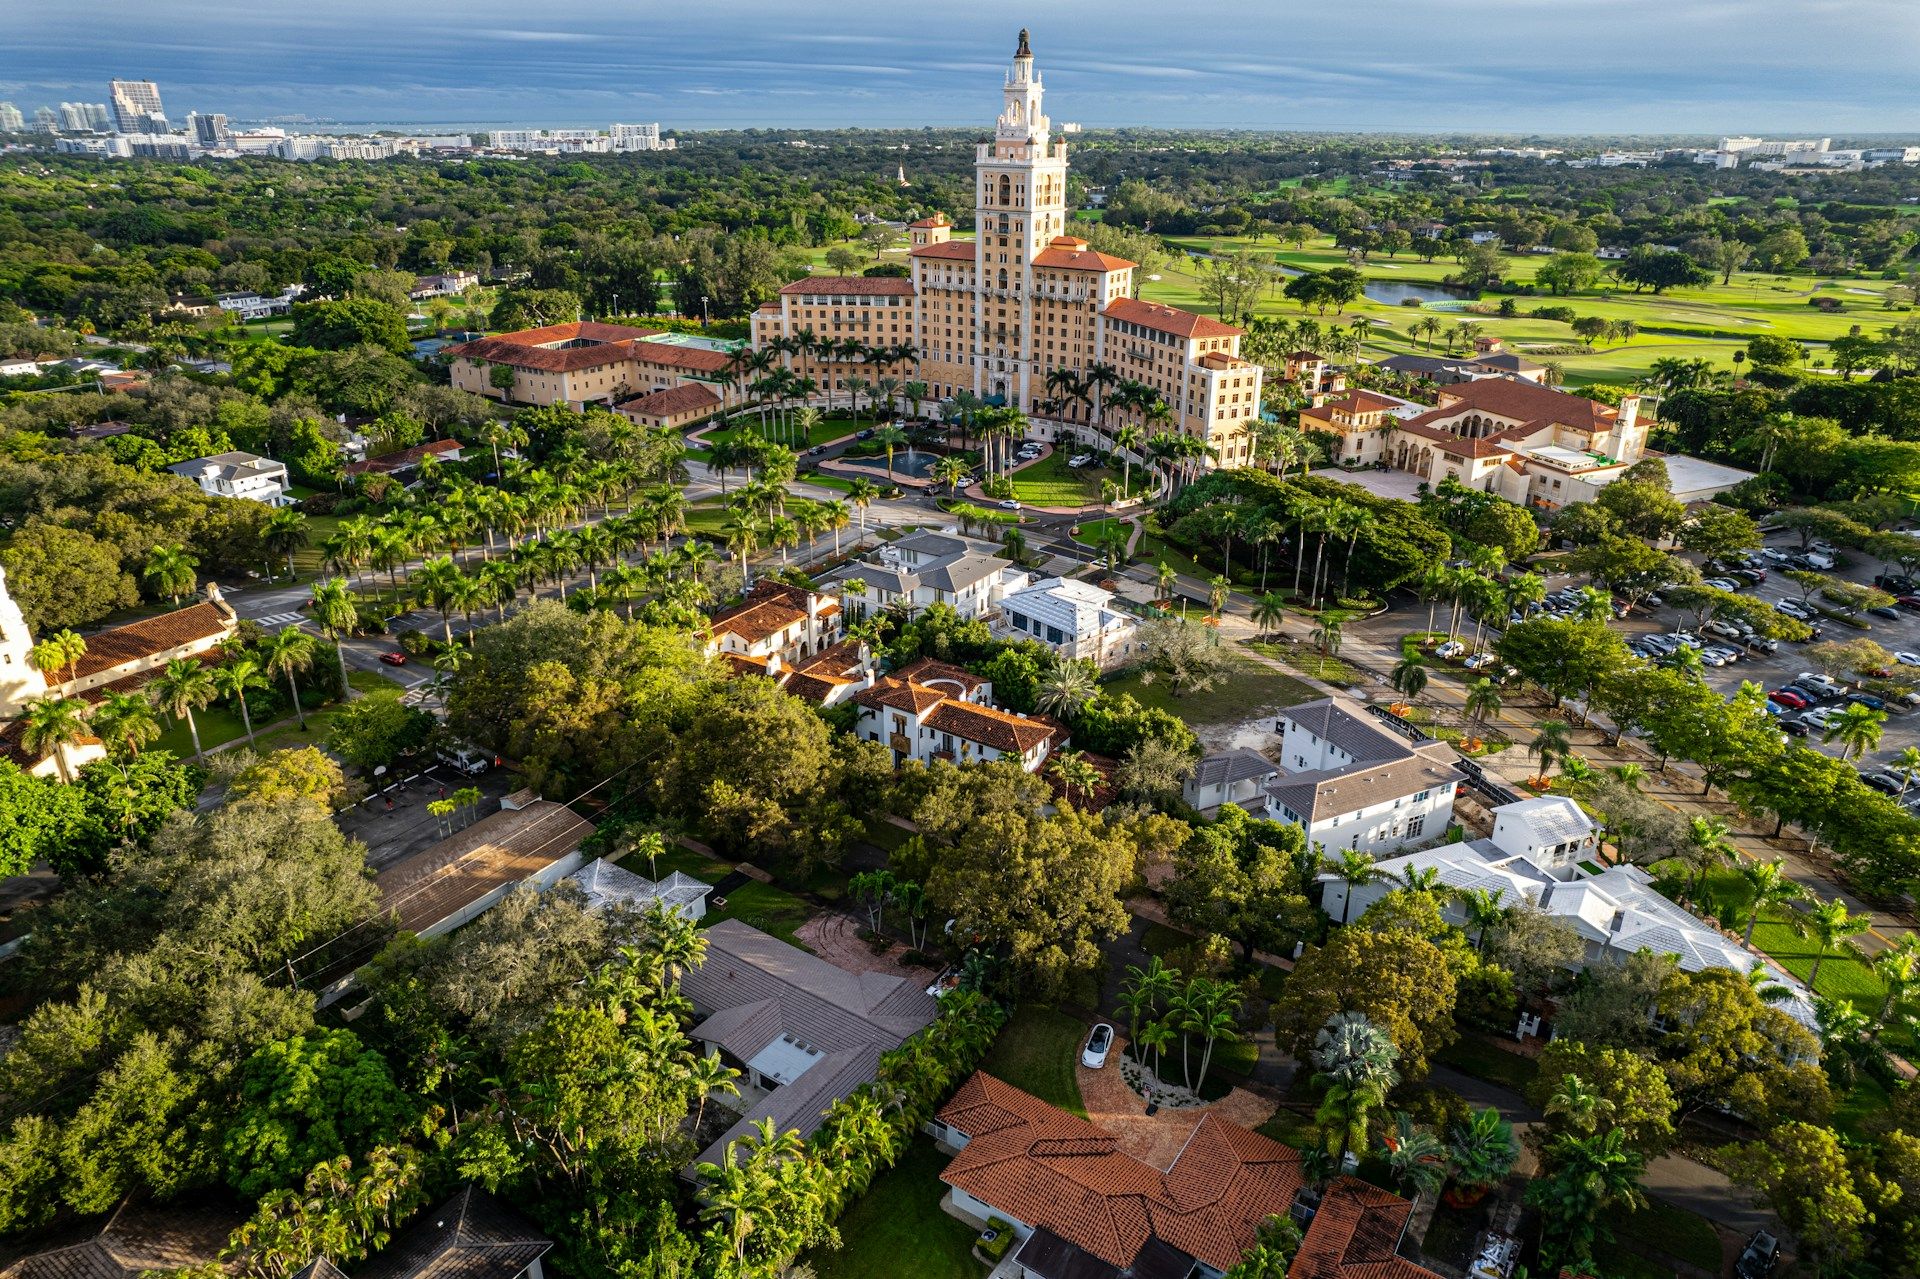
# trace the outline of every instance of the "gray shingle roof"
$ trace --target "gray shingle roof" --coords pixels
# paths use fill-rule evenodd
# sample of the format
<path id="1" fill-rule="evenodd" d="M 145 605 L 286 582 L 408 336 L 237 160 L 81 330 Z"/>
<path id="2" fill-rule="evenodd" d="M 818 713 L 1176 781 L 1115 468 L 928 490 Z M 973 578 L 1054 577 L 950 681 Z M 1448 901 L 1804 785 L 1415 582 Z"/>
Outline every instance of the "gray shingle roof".
<path id="1" fill-rule="evenodd" d="M 390 1245 L 359 1269 L 356 1279 L 513 1279 L 552 1248 L 552 1243 L 516 1211 L 471 1183 L 436 1208 L 416 1217 Z"/>
<path id="2" fill-rule="evenodd" d="M 1191 783 L 1196 787 L 1227 785 L 1241 781 L 1250 780 L 1278 773 L 1278 766 L 1255 750 L 1235 749 L 1209 755 L 1200 760 L 1193 772 Z"/>
<path id="3" fill-rule="evenodd" d="M 1346 699 L 1327 697 L 1293 706 L 1282 712 L 1282 718 L 1297 723 L 1315 736 L 1331 742 L 1352 757 L 1356 763 L 1383 762 L 1405 759 L 1413 754 L 1413 747 L 1404 739 L 1376 722 L 1359 704 Z"/>
<path id="4" fill-rule="evenodd" d="M 8 1279 L 134 1279 L 148 1271 L 169 1271 L 217 1261 L 232 1231 L 241 1223 L 241 1215 L 230 1210 L 184 1205 L 159 1206 L 145 1203 L 121 1207 L 102 1223 L 98 1218 L 27 1246 L 39 1246 L 37 1253 L 0 1253 L 0 1275 Z"/>

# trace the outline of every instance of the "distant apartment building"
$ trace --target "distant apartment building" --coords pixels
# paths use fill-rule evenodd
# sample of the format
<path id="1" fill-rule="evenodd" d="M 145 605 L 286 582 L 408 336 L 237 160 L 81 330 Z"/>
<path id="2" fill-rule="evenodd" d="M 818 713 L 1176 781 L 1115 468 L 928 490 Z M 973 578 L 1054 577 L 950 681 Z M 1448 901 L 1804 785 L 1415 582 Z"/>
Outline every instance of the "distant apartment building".
<path id="1" fill-rule="evenodd" d="M 58 153 L 92 155 L 104 158 L 130 158 L 133 154 L 132 142 L 127 138 L 118 136 L 83 136 L 79 137 L 62 137 L 56 140 L 55 148 Z"/>
<path id="2" fill-rule="evenodd" d="M 106 132 L 112 127 L 107 107 L 103 104 L 61 102 L 58 109 L 62 132 L 73 133 Z"/>
<path id="3" fill-rule="evenodd" d="M 113 79 L 109 84 L 114 127 L 123 134 L 154 133 L 170 132 L 157 84 L 153 81 Z"/>
<path id="4" fill-rule="evenodd" d="M 40 107 L 35 110 L 32 131 L 38 133 L 50 135 L 58 134 L 58 117 L 51 107 Z"/>
<path id="5" fill-rule="evenodd" d="M 675 138 L 662 138 L 659 123 L 633 125 L 616 123 L 610 127 L 609 136 L 614 151 L 621 152 L 675 150 L 677 145 Z"/>
<path id="6" fill-rule="evenodd" d="M 189 116 L 189 131 L 197 145 L 208 148 L 225 148 L 231 145 L 233 136 L 227 116 L 223 114 L 204 114 L 196 113 Z"/>
<path id="7" fill-rule="evenodd" d="M 13 102 L 0 102 L 0 132 L 24 132 L 26 128 L 26 119 Z"/>

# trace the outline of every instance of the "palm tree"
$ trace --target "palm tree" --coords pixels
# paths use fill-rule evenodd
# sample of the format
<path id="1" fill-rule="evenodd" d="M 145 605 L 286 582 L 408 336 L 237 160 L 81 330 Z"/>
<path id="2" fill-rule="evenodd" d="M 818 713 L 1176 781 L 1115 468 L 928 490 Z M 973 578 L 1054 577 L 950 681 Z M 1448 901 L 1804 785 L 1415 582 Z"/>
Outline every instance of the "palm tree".
<path id="1" fill-rule="evenodd" d="M 1343 897 L 1343 910 L 1340 922 L 1344 926 L 1348 921 L 1355 889 L 1380 881 L 1382 874 L 1369 855 L 1352 848 L 1340 851 L 1337 859 L 1330 860 L 1325 868 L 1345 885 L 1346 891 Z"/>
<path id="2" fill-rule="evenodd" d="M 725 1065 L 717 1051 L 695 1055 L 686 1065 L 686 1081 L 696 1092 L 697 1099 L 696 1115 L 693 1128 L 697 1132 L 704 1115 L 704 1107 L 710 1095 L 717 1093 L 739 1096 L 738 1079 L 741 1073 L 736 1069 Z"/>
<path id="3" fill-rule="evenodd" d="M 298 627 L 289 626 L 275 633 L 260 646 L 259 651 L 265 670 L 270 677 L 285 675 L 300 729 L 305 732 L 306 726 L 295 675 L 311 668 L 316 650 L 314 637 Z"/>
<path id="4" fill-rule="evenodd" d="M 311 612 L 322 633 L 335 644 L 343 690 L 347 686 L 348 674 L 345 660 L 343 639 L 359 625 L 359 614 L 343 578 L 332 578 L 325 582 L 316 584 L 312 593 Z"/>
<path id="5" fill-rule="evenodd" d="M 957 495 L 960 487 L 970 473 L 970 468 L 964 458 L 957 454 L 948 454 L 937 459 L 932 465 L 929 472 L 930 477 L 949 486 L 950 493 Z"/>
<path id="6" fill-rule="evenodd" d="M 1840 742 L 1843 747 L 1842 760 L 1860 756 L 1877 747 L 1881 739 L 1886 719 L 1885 712 L 1876 711 L 1857 703 L 1851 703 L 1829 722 L 1821 739 L 1826 743 Z"/>
<path id="7" fill-rule="evenodd" d="M 1263 639 L 1279 631 L 1284 619 L 1284 598 L 1277 592 L 1268 592 L 1258 597 L 1254 602 L 1252 613 L 1252 619 L 1260 629 Z"/>
<path id="8" fill-rule="evenodd" d="M 1464 709 L 1469 718 L 1484 729 L 1487 722 L 1498 717 L 1504 704 L 1499 689 L 1490 678 L 1481 678 L 1476 680 L 1467 688 Z"/>
<path id="9" fill-rule="evenodd" d="M 1898 1007 L 1904 1003 L 1908 994 L 1920 980 L 1920 937 L 1906 933 L 1893 947 L 1874 958 L 1873 965 L 1874 973 L 1883 983 L 1886 993 L 1874 1025 L 1873 1036 L 1877 1039 Z"/>
<path id="10" fill-rule="evenodd" d="M 161 734 L 161 726 L 150 696 L 143 690 L 122 692 L 109 691 L 93 711 L 93 721 L 97 734 L 106 742 L 119 744 L 129 756 L 137 756 L 142 747 L 149 744 Z"/>
<path id="11" fill-rule="evenodd" d="M 1416 652 L 1408 651 L 1392 669 L 1390 677 L 1391 686 L 1410 701 L 1416 700 L 1428 683 L 1429 677 L 1426 663 Z"/>
<path id="12" fill-rule="evenodd" d="M 200 561 L 179 544 L 161 544 L 149 550 L 141 575 L 151 582 L 156 590 L 167 596 L 176 606 L 183 595 L 191 593 L 197 585 L 195 570 Z"/>
<path id="13" fill-rule="evenodd" d="M 248 691 L 267 687 L 267 680 L 254 660 L 247 657 L 237 657 L 214 670 L 212 678 L 215 689 L 220 696 L 236 702 L 241 710 L 247 738 L 251 742 L 255 740 L 247 697 Z"/>
<path id="14" fill-rule="evenodd" d="M 1507 910 L 1503 904 L 1504 890 L 1471 887 L 1458 891 L 1455 898 L 1465 914 L 1467 929 L 1474 935 L 1476 951 L 1482 950 L 1489 930 L 1505 921 Z"/>
<path id="15" fill-rule="evenodd" d="M 1231 584 L 1225 575 L 1215 575 L 1208 581 L 1208 598 L 1210 615 L 1216 622 L 1231 594 Z"/>
<path id="16" fill-rule="evenodd" d="M 1123 482 L 1122 491 L 1123 497 L 1130 495 L 1130 469 L 1134 454 L 1143 448 L 1146 436 L 1140 426 L 1128 425 L 1117 429 L 1112 437 L 1115 448 L 1122 452 L 1123 468 Z"/>
<path id="17" fill-rule="evenodd" d="M 78 698 L 47 697 L 26 704 L 22 714 L 22 745 L 31 756 L 38 758 L 51 754 L 62 782 L 73 781 L 66 750 L 90 736 L 87 704 Z"/>
<path id="18" fill-rule="evenodd" d="M 1343 626 L 1353 614 L 1338 610 L 1324 610 L 1319 615 L 1309 637 L 1310 641 L 1315 644 L 1324 658 L 1336 657 L 1342 645 L 1344 636 Z"/>
<path id="19" fill-rule="evenodd" d="M 1098 769 L 1088 762 L 1083 752 L 1064 750 L 1054 753 L 1049 762 L 1048 770 L 1067 792 L 1078 792 L 1083 804 L 1101 784 L 1103 776 Z"/>
<path id="20" fill-rule="evenodd" d="M 1689 889 L 1690 896 L 1698 897 L 1700 881 L 1711 867 L 1737 862 L 1740 854 L 1731 837 L 1731 827 L 1725 820 L 1715 816 L 1695 816 L 1690 821 L 1688 830 L 1691 870 Z"/>
<path id="21" fill-rule="evenodd" d="M 890 424 L 877 429 L 871 439 L 885 447 L 887 461 L 886 466 L 889 482 L 894 482 L 893 463 L 895 448 L 908 442 L 907 434 L 897 426 Z"/>
<path id="22" fill-rule="evenodd" d="M 1546 1162 L 1551 1171 L 1528 1186 L 1527 1201 L 1541 1210 L 1545 1224 L 1540 1257 L 1552 1271 L 1586 1269 L 1602 1216 L 1616 1209 L 1638 1210 L 1647 1202 L 1639 1184 L 1645 1158 L 1625 1144 L 1626 1130 L 1614 1128 L 1591 1136 L 1558 1135 L 1549 1146 Z"/>
<path id="23" fill-rule="evenodd" d="M 1381 1142 L 1388 1166 L 1389 1174 L 1405 1196 L 1410 1191 L 1413 1199 L 1436 1192 L 1444 1182 L 1446 1174 L 1446 1148 L 1430 1130 L 1416 1127 L 1410 1115 L 1403 1111 L 1394 1113 L 1394 1133 Z"/>
<path id="24" fill-rule="evenodd" d="M 295 577 L 294 553 L 308 544 L 310 536 L 305 515 L 291 507 L 279 507 L 272 512 L 261 529 L 260 536 L 262 544 L 268 550 L 285 557 L 290 581 Z"/>
<path id="25" fill-rule="evenodd" d="M 1498 1183 L 1511 1171 L 1518 1158 L 1519 1150 L 1512 1125 L 1493 1107 L 1471 1112 L 1467 1124 L 1456 1126 L 1450 1135 L 1449 1156 L 1454 1178 L 1462 1187 L 1472 1190 L 1484 1190 Z"/>
<path id="26" fill-rule="evenodd" d="M 1536 736 L 1528 751 L 1540 760 L 1540 776 L 1544 779 L 1551 770 L 1555 762 L 1566 759 L 1571 753 L 1571 731 L 1568 725 L 1560 720 L 1536 721 L 1533 726 Z"/>
<path id="27" fill-rule="evenodd" d="M 1059 658 L 1038 678 L 1034 705 L 1040 710 L 1063 720 L 1072 721 L 1097 691 L 1097 679 L 1089 663 L 1071 659 Z"/>
<path id="28" fill-rule="evenodd" d="M 63 629 L 32 646 L 27 660 L 45 677 L 61 669 L 67 672 L 65 683 L 72 681 L 77 661 L 88 651 L 85 639 L 71 629 Z"/>
<path id="29" fill-rule="evenodd" d="M 169 662 L 161 675 L 147 685 L 159 708 L 177 718 L 184 716 L 188 725 L 196 759 L 201 758 L 203 754 L 194 713 L 196 709 L 204 708 L 217 694 L 216 682 L 204 664 L 191 658 L 176 658 Z"/>
<path id="30" fill-rule="evenodd" d="M 1576 1073 L 1564 1075 L 1561 1084 L 1544 1107 L 1547 1117 L 1563 1117 L 1572 1129 L 1582 1134 L 1588 1134 L 1615 1111 L 1614 1103 L 1585 1084 Z"/>
<path id="31" fill-rule="evenodd" d="M 1817 979 L 1820 968 L 1828 955 L 1843 953 L 1854 948 L 1851 939 L 1866 931 L 1872 925 L 1870 916 L 1851 914 L 1842 900 L 1835 898 L 1817 904 L 1803 914 L 1806 929 L 1817 945 L 1816 957 L 1807 981 L 1808 987 L 1817 993 Z"/>

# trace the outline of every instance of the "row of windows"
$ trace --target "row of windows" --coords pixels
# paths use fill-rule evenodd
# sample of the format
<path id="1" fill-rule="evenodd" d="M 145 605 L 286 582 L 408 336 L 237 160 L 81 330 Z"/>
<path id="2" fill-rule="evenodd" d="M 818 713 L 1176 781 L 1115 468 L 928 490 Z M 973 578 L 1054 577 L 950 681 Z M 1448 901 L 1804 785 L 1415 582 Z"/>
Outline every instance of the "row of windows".
<path id="1" fill-rule="evenodd" d="M 1044 638 L 1048 643 L 1056 645 L 1062 644 L 1070 638 L 1057 627 L 1043 624 L 1036 619 L 1030 619 L 1024 614 L 1008 612 L 1013 629 L 1032 634 L 1036 638 Z"/>

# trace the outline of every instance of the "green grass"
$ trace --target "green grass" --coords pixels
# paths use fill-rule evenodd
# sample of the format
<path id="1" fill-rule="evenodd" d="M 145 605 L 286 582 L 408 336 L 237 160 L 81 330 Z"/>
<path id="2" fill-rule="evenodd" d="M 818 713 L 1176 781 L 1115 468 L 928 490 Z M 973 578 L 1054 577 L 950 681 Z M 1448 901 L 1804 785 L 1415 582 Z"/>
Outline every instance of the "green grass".
<path id="1" fill-rule="evenodd" d="M 1256 1130 L 1272 1139 L 1300 1150 L 1315 1148 L 1320 1144 L 1320 1133 L 1317 1125 L 1309 1114 L 1283 1107 Z"/>
<path id="2" fill-rule="evenodd" d="M 326 729 L 339 704 L 307 710 L 308 732 L 299 731 L 298 720 L 291 710 L 270 722 L 262 722 L 256 715 L 254 749 L 263 754 L 274 750 L 317 745 L 324 742 Z M 244 724 L 237 709 L 229 710 L 223 705 L 212 705 L 194 713 L 203 749 L 208 750 L 245 738 Z M 193 754 L 191 735 L 183 719 L 162 733 L 150 749 L 164 749 L 184 760 Z M 396 684 L 373 672 L 349 670 L 349 684 L 360 694 L 396 696 L 402 691 Z M 283 679 L 276 690 L 285 693 Z"/>
<path id="3" fill-rule="evenodd" d="M 1013 496 L 1024 504 L 1048 507 L 1074 507 L 1100 502 L 1100 479 L 1118 477 L 1117 473 L 1092 464 L 1076 469 L 1067 466 L 1072 450 L 1056 448 L 1054 453 L 1012 474 Z"/>
<path id="4" fill-rule="evenodd" d="M 1819 345 L 1847 333 L 1854 324 L 1872 335 L 1905 316 L 1883 309 L 1879 296 L 1889 282 L 1862 277 L 1833 280 L 1740 273 L 1726 286 L 1718 282 L 1654 295 L 1607 283 L 1593 292 L 1565 297 L 1514 297 L 1520 315 L 1509 318 L 1454 312 L 1439 313 L 1449 325 L 1468 319 L 1524 355 L 1527 345 L 1577 345 L 1579 341 L 1564 322 L 1527 318 L 1523 312 L 1542 306 L 1568 305 L 1578 314 L 1635 322 L 1643 331 L 1628 343 L 1597 348 L 1590 354 L 1542 356 L 1562 364 L 1569 385 L 1634 379 L 1662 357 L 1704 358 L 1718 368 L 1732 368 L 1732 357 L 1752 334 L 1770 334 Z M 1294 268 L 1320 270 L 1346 263 L 1346 254 L 1324 236 L 1295 251 L 1246 237 L 1173 237 L 1171 243 L 1204 252 L 1247 251 Z M 1424 350 L 1406 331 L 1429 312 L 1421 308 L 1390 306 L 1363 299 L 1345 312 L 1383 320 L 1365 349 L 1373 356 Z M 1144 298 L 1211 314 L 1192 262 L 1182 260 L 1160 271 L 1161 279 L 1143 285 Z M 1377 254 L 1360 269 L 1373 281 L 1434 284 L 1459 267 L 1446 256 L 1427 264 L 1406 253 L 1396 259 Z M 1507 255 L 1504 276 L 1514 282 L 1530 282 L 1548 258 L 1544 255 Z M 1256 314 L 1296 319 L 1304 316 L 1297 305 L 1280 296 L 1268 296 L 1257 305 Z M 1807 304 L 1810 293 L 1839 301 L 1841 309 L 1827 314 Z M 1847 294 L 1848 287 L 1869 290 L 1866 294 Z M 1333 324 L 1337 317 L 1306 316 Z M 1482 300 L 1497 303 L 1497 295 L 1489 294 Z"/>
<path id="5" fill-rule="evenodd" d="M 1151 532 L 1144 532 L 1136 547 L 1134 561 L 1155 568 L 1164 563 L 1179 573 L 1203 581 L 1209 581 L 1215 574 L 1182 551 Z"/>
<path id="6" fill-rule="evenodd" d="M 1106 685 L 1106 691 L 1116 696 L 1128 692 L 1146 706 L 1162 709 L 1198 726 L 1243 722 L 1264 710 L 1300 704 L 1319 695 L 1314 689 L 1296 678 L 1237 654 L 1230 656 L 1230 674 L 1209 689 L 1175 697 L 1163 676 L 1147 683 L 1139 673 L 1125 675 Z"/>
<path id="7" fill-rule="evenodd" d="M 1083 522 L 1075 526 L 1077 530 L 1073 539 L 1088 546 L 1096 546 L 1111 530 L 1129 531 L 1129 521 L 1118 518 L 1108 517 Z"/>
<path id="8" fill-rule="evenodd" d="M 1081 1021 L 1057 1010 L 1034 1005 L 1022 1006 L 1002 1031 L 981 1069 L 1050 1103 L 1084 1118 L 1086 1114 L 1075 1077 L 1075 1065 L 1088 1028 Z"/>
<path id="9" fill-rule="evenodd" d="M 318 577 L 323 571 L 323 543 L 337 532 L 341 518 L 333 515 L 308 515 L 306 519 L 307 545 L 294 551 L 294 564 L 297 577 L 302 580 Z M 284 572 L 284 562 L 278 567 Z"/>
<path id="10" fill-rule="evenodd" d="M 1522 1093 L 1534 1081 L 1538 1068 L 1534 1060 L 1506 1050 L 1470 1033 L 1437 1054 L 1437 1060 L 1476 1078 Z"/>
<path id="11" fill-rule="evenodd" d="M 726 906 L 717 908 L 711 905 L 700 926 L 707 927 L 726 919 L 736 919 L 803 950 L 809 949 L 796 938 L 796 931 L 812 914 L 811 908 L 801 898 L 779 887 L 751 880 L 726 894 Z M 713 885 L 734 871 L 734 865 L 708 857 L 676 844 L 655 860 L 661 876 L 678 871 Z"/>
<path id="12" fill-rule="evenodd" d="M 1324 656 L 1309 646 L 1291 642 L 1271 643 L 1248 641 L 1245 645 L 1252 650 L 1270 658 L 1284 662 L 1310 677 L 1345 686 L 1359 682 L 1360 676 L 1352 667 L 1336 658 Z"/>
<path id="13" fill-rule="evenodd" d="M 765 430 L 753 419 L 740 425 L 710 432 L 704 438 L 709 445 L 740 437 L 756 437 L 770 440 L 797 451 L 836 440 L 872 425 L 872 418 L 864 416 L 857 419 L 823 419 L 807 432 L 803 443 L 792 425 L 782 426 L 769 422 Z"/>
<path id="14" fill-rule="evenodd" d="M 1829 954 L 1820 966 L 1816 994 L 1851 1002 L 1863 1012 L 1877 1016 L 1885 996 L 1885 987 L 1870 965 L 1854 953 Z M 1818 949 L 1811 938 L 1797 935 L 1790 924 L 1791 907 L 1774 906 L 1762 911 L 1753 935 L 1753 943 L 1804 983 L 1812 970 Z M 1720 868 L 1708 873 L 1707 886 L 1716 902 L 1734 906 L 1733 916 L 1738 922 L 1737 931 L 1743 931 L 1752 892 L 1734 869 Z"/>
<path id="15" fill-rule="evenodd" d="M 711 539 L 723 537 L 726 529 L 734 520 L 734 514 L 716 501 L 710 503 L 704 502 L 691 505 L 684 509 L 684 522 L 687 533 L 691 536 L 701 536 Z"/>
<path id="16" fill-rule="evenodd" d="M 985 1270 L 970 1252 L 977 1232 L 941 1209 L 940 1202 L 947 1188 L 938 1178 L 951 1158 L 939 1151 L 930 1138 L 918 1135 L 894 1167 L 876 1178 L 864 1196 L 846 1211 L 838 1223 L 843 1245 L 839 1250 L 817 1249 L 806 1259 L 819 1279 L 892 1279 L 909 1269 L 919 1279 L 979 1279 Z"/>

